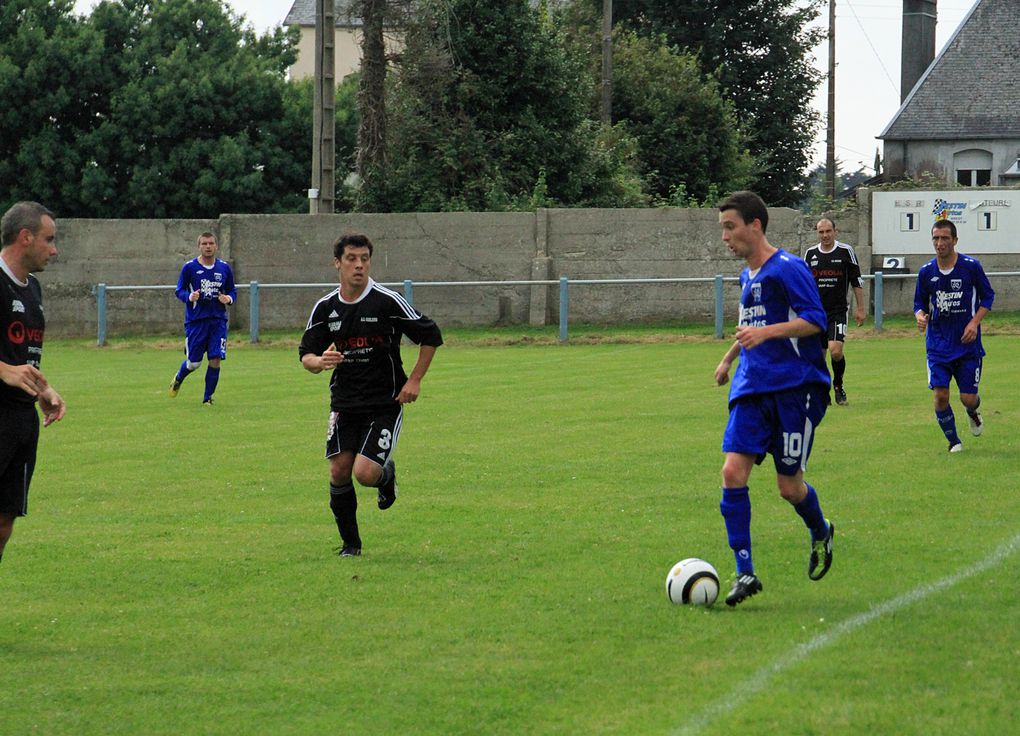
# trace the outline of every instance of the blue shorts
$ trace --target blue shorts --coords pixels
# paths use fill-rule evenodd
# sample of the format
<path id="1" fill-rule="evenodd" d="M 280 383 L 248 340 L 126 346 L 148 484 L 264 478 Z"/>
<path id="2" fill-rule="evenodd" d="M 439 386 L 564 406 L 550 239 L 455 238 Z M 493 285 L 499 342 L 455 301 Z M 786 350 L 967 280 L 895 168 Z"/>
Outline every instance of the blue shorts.
<path id="1" fill-rule="evenodd" d="M 982 356 L 969 356 L 950 361 L 944 361 L 928 357 L 928 381 L 930 390 L 937 387 L 949 388 L 951 378 L 955 380 L 961 394 L 977 394 L 981 375 L 982 363 Z"/>
<path id="2" fill-rule="evenodd" d="M 757 465 L 762 462 L 766 454 L 772 454 L 777 474 L 792 476 L 806 468 L 816 429 L 823 419 L 827 405 L 827 386 L 813 384 L 784 391 L 746 396 L 736 400 L 732 405 L 722 444 L 722 451 L 755 455 Z"/>
<path id="3" fill-rule="evenodd" d="M 185 325 L 186 348 L 187 360 L 192 363 L 199 363 L 203 361 L 203 356 L 207 354 L 210 359 L 225 359 L 228 323 L 224 320 L 214 319 L 203 319 Z"/>

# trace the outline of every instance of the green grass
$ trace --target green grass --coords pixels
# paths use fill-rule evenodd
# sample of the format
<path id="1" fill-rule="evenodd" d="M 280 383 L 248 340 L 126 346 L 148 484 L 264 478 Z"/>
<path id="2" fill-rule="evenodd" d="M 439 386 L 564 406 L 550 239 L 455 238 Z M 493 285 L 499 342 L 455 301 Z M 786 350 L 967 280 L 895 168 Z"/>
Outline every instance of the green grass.
<path id="1" fill-rule="evenodd" d="M 285 335 L 257 348 L 238 344 L 224 365 L 216 407 L 200 407 L 202 372 L 190 377 L 176 400 L 165 396 L 180 350 L 140 340 L 96 350 L 85 341 L 48 341 L 43 368 L 70 405 L 65 421 L 44 430 L 28 518 L 19 520 L 0 569 L 0 732 L 12 734 L 861 734 L 987 734 L 1011 732 L 1020 715 L 1015 695 L 1020 554 L 1008 554 L 989 569 L 923 595 L 926 587 L 981 563 L 1020 532 L 1016 509 L 1019 399 L 1012 376 L 1020 354 L 1015 336 L 989 336 L 982 389 L 988 431 L 974 440 L 956 401 L 966 452 L 949 457 L 933 416 L 920 336 L 851 340 L 847 347 L 849 406 L 831 408 L 817 435 L 809 476 L 837 530 L 835 568 L 820 584 L 806 580 L 807 532 L 777 491 L 769 463 L 752 473 L 755 559 L 766 590 L 737 609 L 691 609 L 667 603 L 664 577 L 675 560 L 695 554 L 716 563 L 726 583 L 733 566 L 717 505 L 726 391 L 712 386 L 712 373 L 727 343 L 701 337 L 671 344 L 643 334 L 628 344 L 614 331 L 602 343 L 485 346 L 485 334 L 453 331 L 407 416 L 397 456 L 402 495 L 391 511 L 378 512 L 372 492 L 360 491 L 364 558 L 338 559 L 322 454 L 327 405 L 327 378 L 304 373 Z M 857 617 L 912 590 L 920 596 L 862 622 Z"/>

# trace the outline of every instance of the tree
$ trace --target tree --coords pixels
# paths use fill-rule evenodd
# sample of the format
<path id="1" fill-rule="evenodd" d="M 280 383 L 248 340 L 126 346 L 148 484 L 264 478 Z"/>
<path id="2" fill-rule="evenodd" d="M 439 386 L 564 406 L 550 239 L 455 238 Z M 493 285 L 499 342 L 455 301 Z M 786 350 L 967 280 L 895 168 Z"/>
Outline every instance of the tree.
<path id="1" fill-rule="evenodd" d="M 730 103 L 722 98 L 716 82 L 711 78 L 705 79 L 695 57 L 670 50 L 659 37 L 640 37 L 631 31 L 617 31 L 614 35 L 614 114 L 638 142 L 639 157 L 645 169 L 646 190 L 658 200 L 677 203 L 686 196 L 696 201 L 706 201 L 711 192 L 732 191 L 747 186 L 753 164 Z"/>
<path id="2" fill-rule="evenodd" d="M 10 66 L 0 60 L 0 96 L 25 103 L 0 113 L 0 188 L 42 200 L 64 216 L 121 217 L 214 217 L 225 212 L 303 211 L 310 163 L 307 121 L 296 121 L 285 113 L 286 70 L 295 58 L 296 33 L 278 29 L 260 37 L 227 9 L 222 0 L 105 0 L 84 21 L 70 14 L 70 0 L 22 0 L 15 12 L 9 3 L 0 4 L 0 59 L 12 58 Z"/>
<path id="3" fill-rule="evenodd" d="M 493 3 L 482 0 L 424 0 L 407 29 L 406 46 L 398 64 L 388 110 L 386 157 L 365 180 L 360 198 L 364 209 L 390 211 L 514 209 L 552 204 L 609 204 L 634 195 L 623 160 L 626 145 L 601 145 L 596 126 L 586 119 L 586 89 L 582 64 L 568 54 L 553 30 L 524 0 Z"/>
<path id="4" fill-rule="evenodd" d="M 811 67 L 810 52 L 820 39 L 823 30 L 808 27 L 818 15 L 821 0 L 727 0 L 614 0 L 614 22 L 645 35 L 664 35 L 668 43 L 697 55 L 705 74 L 716 74 L 748 135 L 748 144 L 758 169 L 753 187 L 770 205 L 792 205 L 800 200 L 817 120 L 809 105 L 821 75 Z M 590 16 L 601 12 L 601 0 L 578 0 Z"/>

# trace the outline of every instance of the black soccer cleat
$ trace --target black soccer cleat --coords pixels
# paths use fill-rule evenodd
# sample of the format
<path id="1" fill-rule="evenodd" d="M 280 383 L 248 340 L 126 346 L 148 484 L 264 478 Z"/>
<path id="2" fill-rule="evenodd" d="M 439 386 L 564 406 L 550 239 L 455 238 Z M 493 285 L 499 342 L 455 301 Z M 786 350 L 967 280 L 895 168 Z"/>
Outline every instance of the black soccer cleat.
<path id="1" fill-rule="evenodd" d="M 828 533 L 824 539 L 812 542 L 808 573 L 809 580 L 817 581 L 823 578 L 831 566 L 833 554 L 834 524 L 826 519 Z"/>
<path id="2" fill-rule="evenodd" d="M 349 545 L 343 545 L 338 552 L 339 557 L 355 557 L 363 555 L 361 547 L 356 547 Z"/>
<path id="3" fill-rule="evenodd" d="M 378 488 L 377 504 L 379 509 L 383 510 L 387 509 L 393 505 L 397 497 L 398 487 L 396 483 L 395 464 L 392 459 L 387 459 L 385 465 L 389 467 L 393 473 L 390 481 L 384 485 Z"/>
<path id="4" fill-rule="evenodd" d="M 750 597 L 755 595 L 763 589 L 763 585 L 756 575 L 752 574 L 743 574 L 739 575 L 732 589 L 725 599 L 726 605 L 733 607 Z"/>
<path id="5" fill-rule="evenodd" d="M 847 405 L 848 401 L 846 393 L 842 386 L 834 386 L 835 401 L 837 405 Z"/>

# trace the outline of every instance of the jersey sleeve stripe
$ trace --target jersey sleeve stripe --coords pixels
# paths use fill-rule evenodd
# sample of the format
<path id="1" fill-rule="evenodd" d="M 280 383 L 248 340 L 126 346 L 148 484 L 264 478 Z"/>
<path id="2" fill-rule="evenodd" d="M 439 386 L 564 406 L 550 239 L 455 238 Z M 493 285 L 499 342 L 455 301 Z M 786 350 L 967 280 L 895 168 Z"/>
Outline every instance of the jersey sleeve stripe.
<path id="1" fill-rule="evenodd" d="M 377 283 L 373 283 L 373 287 L 381 293 L 391 298 L 398 306 L 404 314 L 405 318 L 411 320 L 417 320 L 421 318 L 421 314 L 410 305 L 403 296 L 396 292 L 380 285 Z"/>

